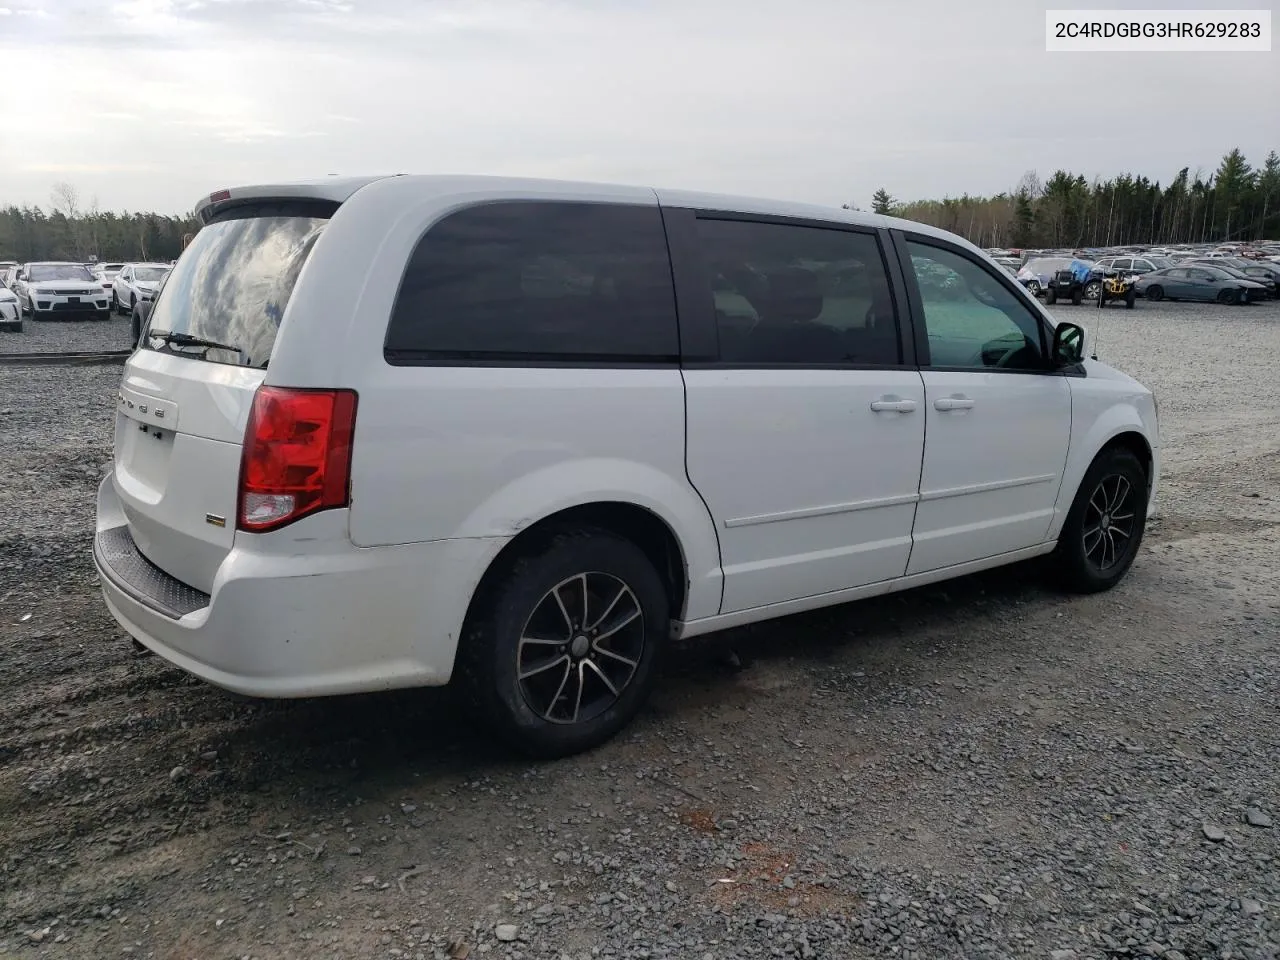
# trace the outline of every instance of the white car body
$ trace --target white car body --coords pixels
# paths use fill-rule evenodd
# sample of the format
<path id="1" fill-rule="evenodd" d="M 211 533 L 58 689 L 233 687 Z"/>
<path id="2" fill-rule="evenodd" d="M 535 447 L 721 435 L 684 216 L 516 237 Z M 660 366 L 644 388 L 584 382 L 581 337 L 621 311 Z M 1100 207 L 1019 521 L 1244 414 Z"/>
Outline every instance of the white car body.
<path id="1" fill-rule="evenodd" d="M 1139 383 L 1092 358 L 1062 370 L 956 369 L 901 362 L 870 368 L 714 363 L 694 328 L 714 314 L 709 301 L 685 295 L 699 283 L 687 245 L 699 215 L 847 230 L 887 251 L 908 240 L 965 261 L 1045 338 L 1055 322 L 1008 274 L 968 242 L 932 227 L 860 212 L 676 191 L 500 178 L 400 176 L 239 188 L 199 205 L 206 222 L 238 204 L 284 200 L 339 205 L 313 245 L 284 308 L 267 369 L 144 345 L 129 359 L 118 396 L 114 470 L 98 490 L 96 556 L 108 608 L 131 635 L 175 664 L 219 686 L 250 695 L 295 697 L 449 682 L 473 595 L 492 563 L 529 530 L 568 511 L 619 510 L 660 523 L 679 547 L 671 635 L 687 637 L 954 577 L 1051 552 L 1090 463 L 1110 443 L 1143 452 L 1153 492 L 1159 472 L 1159 439 L 1153 395 Z M 670 238 L 684 358 L 664 362 L 390 362 L 384 344 L 401 281 L 419 240 L 459 211 L 504 201 L 602 205 L 662 212 Z M 256 393 L 269 387 L 357 392 L 347 505 L 312 512 L 267 533 L 239 529 L 241 458 Z M 168 330 L 198 282 L 209 297 L 221 289 L 200 267 L 204 241 L 198 233 L 153 309 L 152 326 Z M 872 266 L 892 272 L 903 358 L 920 342 L 898 267 Z M 224 337 L 242 353 L 249 335 L 233 319 Z M 861 335 L 873 329 L 872 303 Z"/>
<path id="2" fill-rule="evenodd" d="M 22 331 L 22 312 L 17 295 L 6 287 L 0 285 L 0 329 L 12 331 Z"/>
<path id="3" fill-rule="evenodd" d="M 125 311 L 131 310 L 136 303 L 149 300 L 153 298 L 165 271 L 169 269 L 169 264 L 151 263 L 125 263 L 112 281 L 115 303 L 118 309 Z"/>
<path id="4" fill-rule="evenodd" d="M 50 261 L 24 264 L 15 286 L 23 311 L 35 318 L 46 319 L 90 312 L 100 316 L 106 315 L 109 309 L 109 298 L 100 285 L 82 264 L 66 262 Z"/>

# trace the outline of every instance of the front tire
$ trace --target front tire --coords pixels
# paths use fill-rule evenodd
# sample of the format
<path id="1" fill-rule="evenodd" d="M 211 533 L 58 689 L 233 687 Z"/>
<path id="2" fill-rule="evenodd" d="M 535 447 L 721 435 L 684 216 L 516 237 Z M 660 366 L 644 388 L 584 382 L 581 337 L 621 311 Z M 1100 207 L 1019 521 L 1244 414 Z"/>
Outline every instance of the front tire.
<path id="1" fill-rule="evenodd" d="M 1136 302 L 1136 293 L 1131 289 L 1125 294 L 1125 308 L 1131 310 L 1135 308 Z"/>
<path id="2" fill-rule="evenodd" d="M 1047 305 L 1052 305 L 1056 303 L 1057 297 L 1056 290 L 1051 287 L 1045 292 L 1045 301 Z"/>
<path id="3" fill-rule="evenodd" d="M 1102 293 L 1102 284 L 1098 281 L 1092 281 L 1084 288 L 1084 299 L 1091 300 L 1099 299 Z"/>
<path id="4" fill-rule="evenodd" d="M 543 758 L 564 757 L 605 743 L 632 720 L 647 699 L 655 681 L 658 663 L 667 639 L 670 611 L 666 587 L 646 555 L 633 543 L 602 529 L 578 528 L 554 532 L 487 577 L 469 612 L 455 671 L 460 692 L 480 720 L 521 753 Z"/>
<path id="5" fill-rule="evenodd" d="M 1082 481 L 1062 529 L 1054 555 L 1059 577 L 1064 587 L 1074 592 L 1091 593 L 1110 589 L 1124 577 L 1132 564 L 1144 534 L 1149 492 L 1147 474 L 1142 464 L 1131 451 L 1111 448 L 1099 454 Z"/>
<path id="6" fill-rule="evenodd" d="M 1081 288 L 1077 288 L 1073 290 L 1071 297 L 1071 302 L 1073 305 L 1078 306 L 1082 303 L 1083 295 Z"/>
<path id="7" fill-rule="evenodd" d="M 1149 287 L 1146 293 L 1147 299 L 1157 303 L 1164 298 L 1164 292 L 1162 287 L 1158 285 L 1154 285 Z"/>

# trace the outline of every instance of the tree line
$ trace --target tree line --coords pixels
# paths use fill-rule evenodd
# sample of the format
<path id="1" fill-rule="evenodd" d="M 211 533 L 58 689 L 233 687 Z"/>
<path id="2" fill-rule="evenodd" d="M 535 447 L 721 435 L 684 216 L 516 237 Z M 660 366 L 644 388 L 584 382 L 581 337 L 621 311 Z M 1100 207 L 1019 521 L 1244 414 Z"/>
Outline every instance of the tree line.
<path id="1" fill-rule="evenodd" d="M 988 197 L 978 196 L 899 202 L 882 187 L 872 197 L 872 211 L 919 221 L 952 231 L 983 247 L 1096 247 L 1136 244 L 1170 244 L 1257 240 L 1280 237 L 1280 157 L 1273 149 L 1256 170 L 1238 149 L 1230 150 L 1212 174 L 1183 167 L 1166 187 L 1141 175 L 1123 174 L 1104 180 L 1058 170 L 1043 183 L 1033 170 L 1025 174 L 1015 189 Z M 36 260 L 169 261 L 181 254 L 185 238 L 199 228 L 192 215 L 170 216 L 149 212 L 101 212 L 95 201 L 83 207 L 74 186 L 59 182 L 52 191 L 50 208 L 11 205 L 0 208 L 0 260 Z"/>
<path id="2" fill-rule="evenodd" d="M 9 205 L 0 208 L 0 260 L 32 261 L 53 260 L 87 261 L 94 257 L 101 261 L 148 261 L 165 262 L 177 258 L 183 249 L 183 237 L 198 230 L 198 222 L 191 216 L 170 216 L 149 212 L 119 213 L 99 210 L 96 201 L 83 206 L 75 187 L 60 182 L 52 190 L 50 207 Z"/>
<path id="3" fill-rule="evenodd" d="M 1253 168 L 1239 149 L 1231 149 L 1211 175 L 1183 167 L 1168 185 L 1132 173 L 1089 181 L 1082 176 L 1059 169 L 1044 183 L 1033 170 L 1024 175 L 1015 189 L 988 197 L 963 195 L 958 198 L 898 202 L 882 187 L 873 196 L 872 211 L 919 221 L 960 234 L 979 246 L 1008 248 L 1049 247 L 1067 248 L 1141 244 L 1171 244 L 1245 241 L 1280 238 L 1280 156 L 1272 149 L 1259 168 Z"/>

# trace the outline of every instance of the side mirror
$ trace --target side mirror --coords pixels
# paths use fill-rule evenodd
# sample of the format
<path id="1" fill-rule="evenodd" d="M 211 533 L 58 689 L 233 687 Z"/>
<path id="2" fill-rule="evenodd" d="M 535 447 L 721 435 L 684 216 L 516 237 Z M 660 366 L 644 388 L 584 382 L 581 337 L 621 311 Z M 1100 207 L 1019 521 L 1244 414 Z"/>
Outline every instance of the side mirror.
<path id="1" fill-rule="evenodd" d="M 1086 355 L 1086 331 L 1082 326 L 1068 322 L 1061 322 L 1055 327 L 1051 355 L 1055 366 L 1060 367 L 1071 366 L 1082 362 Z"/>

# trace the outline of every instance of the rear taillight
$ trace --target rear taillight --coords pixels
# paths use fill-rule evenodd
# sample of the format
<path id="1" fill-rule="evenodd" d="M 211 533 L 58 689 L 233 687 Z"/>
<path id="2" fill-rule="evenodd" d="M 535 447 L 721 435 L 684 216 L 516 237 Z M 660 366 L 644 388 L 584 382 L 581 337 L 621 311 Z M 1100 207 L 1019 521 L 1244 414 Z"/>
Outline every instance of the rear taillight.
<path id="1" fill-rule="evenodd" d="M 351 452 L 357 397 L 353 391 L 299 389 L 262 386 L 256 391 L 246 429 L 241 465 L 238 513 L 238 529 L 255 532 L 273 530 L 314 511 L 348 505 Z"/>

